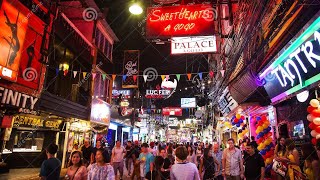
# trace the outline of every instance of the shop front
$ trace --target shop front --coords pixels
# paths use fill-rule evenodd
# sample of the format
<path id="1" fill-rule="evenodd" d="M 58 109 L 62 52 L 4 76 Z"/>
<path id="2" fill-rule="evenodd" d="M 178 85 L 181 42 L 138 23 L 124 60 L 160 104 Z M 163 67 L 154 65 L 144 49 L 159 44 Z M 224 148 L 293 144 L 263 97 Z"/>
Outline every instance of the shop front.
<path id="1" fill-rule="evenodd" d="M 18 115 L 12 116 L 12 129 L 7 133 L 6 137 L 9 137 L 9 139 L 5 138 L 5 143 L 2 157 L 10 168 L 40 167 L 42 162 L 46 157 L 44 150 L 50 143 L 54 142 L 58 144 L 59 136 L 59 132 L 62 128 L 63 124 L 63 121 L 58 119 L 46 119 L 45 117 L 30 115 L 22 115 Z"/>
<path id="2" fill-rule="evenodd" d="M 318 98 L 317 92 L 319 88 L 320 73 L 317 67 L 320 65 L 320 17 L 319 19 L 320 12 L 318 12 L 297 34 L 283 49 L 279 51 L 277 55 L 270 62 L 259 74 L 260 78 L 264 82 L 264 86 L 271 100 L 272 105 L 276 106 L 276 114 L 278 122 L 277 129 L 279 136 L 294 138 L 297 142 L 301 142 L 301 139 L 308 141 L 310 140 L 310 129 L 308 128 L 309 122 L 307 118 L 308 113 L 307 110 L 310 100 L 313 99 Z"/>

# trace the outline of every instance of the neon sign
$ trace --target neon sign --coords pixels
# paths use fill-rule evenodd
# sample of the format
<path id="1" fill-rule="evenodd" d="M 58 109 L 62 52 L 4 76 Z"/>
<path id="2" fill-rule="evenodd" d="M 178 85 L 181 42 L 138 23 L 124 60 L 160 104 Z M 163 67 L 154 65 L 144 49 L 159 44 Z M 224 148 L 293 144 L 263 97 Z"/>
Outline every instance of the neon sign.
<path id="1" fill-rule="evenodd" d="M 274 102 L 278 101 L 282 99 L 286 96 L 296 92 L 320 80 L 320 74 L 318 69 L 320 65 L 320 17 L 318 17 L 300 36 L 296 38 L 294 42 L 286 47 L 284 52 L 278 56 L 276 60 L 260 74 L 260 79 L 265 79 L 266 81 L 265 88 L 271 98 L 271 101 Z"/>
<path id="2" fill-rule="evenodd" d="M 176 6 L 156 7 L 152 7 L 148 8 L 147 12 L 148 16 L 146 24 L 147 24 L 146 32 L 148 38 L 165 38 L 173 36 L 184 36 L 197 35 L 209 35 L 214 33 L 214 29 L 215 9 L 210 5 L 204 5 L 190 5 Z"/>

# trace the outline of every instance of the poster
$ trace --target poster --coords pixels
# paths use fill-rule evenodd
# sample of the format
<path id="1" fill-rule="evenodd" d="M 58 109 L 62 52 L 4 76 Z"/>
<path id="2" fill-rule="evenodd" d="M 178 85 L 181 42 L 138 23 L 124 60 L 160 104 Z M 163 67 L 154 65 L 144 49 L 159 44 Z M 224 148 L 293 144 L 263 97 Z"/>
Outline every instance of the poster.
<path id="1" fill-rule="evenodd" d="M 48 37 L 43 38 L 44 31 L 46 24 L 43 14 L 47 14 L 48 10 L 41 3 L 32 1 L 29 5 L 29 9 L 18 0 L 14 0 L 10 1 L 4 0 L 1 6 L 0 13 L 0 38 L 0 60 L 0 77 L 7 80 L 11 81 L 32 89 L 38 90 L 41 77 L 41 74 L 45 74 L 40 69 L 45 69 L 41 63 L 43 60 L 43 56 L 41 52 L 45 50 L 48 47 L 41 48 L 43 44 L 49 44 L 42 42 L 47 42 Z M 52 16 L 46 19 L 47 23 L 51 23 Z M 36 15 L 42 15 L 42 20 Z M 51 30 L 48 27 L 48 32 Z"/>
<path id="2" fill-rule="evenodd" d="M 124 75 L 122 81 L 122 88 L 138 88 L 138 84 L 139 66 L 139 61 L 140 51 L 138 50 L 127 50 L 125 51 L 124 52 L 124 56 L 123 73 Z"/>

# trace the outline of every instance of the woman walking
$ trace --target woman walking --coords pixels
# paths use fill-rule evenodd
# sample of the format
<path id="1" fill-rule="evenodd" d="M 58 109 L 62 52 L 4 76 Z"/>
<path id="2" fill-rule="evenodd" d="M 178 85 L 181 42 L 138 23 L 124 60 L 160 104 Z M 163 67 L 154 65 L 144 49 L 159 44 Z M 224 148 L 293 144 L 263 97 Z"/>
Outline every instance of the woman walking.
<path id="1" fill-rule="evenodd" d="M 110 164 L 110 158 L 106 157 L 101 149 L 98 149 L 96 153 L 95 160 L 96 158 L 96 163 L 92 164 L 88 167 L 88 180 L 113 180 L 115 179 L 114 170 L 112 166 Z"/>
<path id="2" fill-rule="evenodd" d="M 87 178 L 87 170 L 85 166 L 83 164 L 82 157 L 82 153 L 79 151 L 74 151 L 71 153 L 71 157 L 68 165 L 66 179 L 73 180 L 86 180 Z"/>

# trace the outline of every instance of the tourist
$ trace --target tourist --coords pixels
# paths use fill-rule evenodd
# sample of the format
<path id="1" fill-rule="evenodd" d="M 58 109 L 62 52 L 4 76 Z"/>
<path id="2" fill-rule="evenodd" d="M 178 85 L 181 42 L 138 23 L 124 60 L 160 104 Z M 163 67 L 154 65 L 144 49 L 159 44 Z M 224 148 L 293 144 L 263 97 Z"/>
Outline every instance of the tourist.
<path id="1" fill-rule="evenodd" d="M 131 176 L 131 167 L 133 163 L 133 159 L 132 155 L 133 153 L 133 149 L 131 141 L 128 141 L 127 144 L 126 148 L 124 149 L 126 149 L 126 153 L 125 158 L 126 158 L 125 162 L 126 168 L 128 172 L 128 176 Z"/>
<path id="2" fill-rule="evenodd" d="M 159 180 L 163 179 L 161 177 L 161 167 L 164 162 L 164 161 L 163 157 L 159 156 L 156 156 L 154 162 L 154 166 L 153 166 L 154 168 L 152 169 L 146 174 L 145 179 L 150 180 Z"/>
<path id="3" fill-rule="evenodd" d="M 253 136 L 251 136 L 251 141 L 252 145 L 256 148 L 254 149 L 257 149 L 258 145 L 256 141 L 255 142 L 255 137 Z M 250 140 L 249 139 L 249 141 L 250 141 Z"/>
<path id="4" fill-rule="evenodd" d="M 316 180 L 320 179 L 320 164 L 318 156 L 315 148 L 314 147 L 311 143 L 306 143 L 308 144 L 303 144 L 301 148 L 303 158 L 305 161 L 304 163 L 305 171 L 304 171 L 306 175 L 307 175 L 309 180 Z"/>
<path id="5" fill-rule="evenodd" d="M 115 176 L 117 177 L 117 172 L 119 169 L 120 175 L 120 180 L 122 180 L 123 175 L 124 163 L 124 156 L 126 155 L 126 151 L 124 147 L 121 146 L 121 142 L 118 140 L 116 141 L 116 145 L 112 150 L 111 163 L 114 169 Z"/>
<path id="6" fill-rule="evenodd" d="M 188 151 L 185 146 L 181 146 L 176 149 L 176 154 L 177 164 L 175 164 L 171 167 L 170 178 L 172 180 L 200 180 L 200 176 L 199 175 L 198 170 L 195 164 L 189 162 L 188 163 L 186 159 L 188 155 Z"/>
<path id="7" fill-rule="evenodd" d="M 96 144 L 96 148 L 95 146 L 92 150 L 91 157 L 91 164 L 96 162 L 96 160 L 95 159 L 97 150 L 101 150 L 105 153 L 106 153 L 110 154 L 106 151 L 105 150 L 102 146 L 101 143 L 101 141 L 97 141 Z"/>
<path id="8" fill-rule="evenodd" d="M 255 148 L 255 144 L 251 142 L 246 144 L 246 152 L 244 156 L 245 174 L 246 180 L 264 180 L 265 170 L 265 165 L 263 157 L 257 152 Z"/>
<path id="9" fill-rule="evenodd" d="M 141 150 L 139 146 L 139 142 L 137 141 L 134 142 L 134 146 L 133 148 L 131 158 L 132 156 L 133 162 L 134 167 L 133 172 L 131 176 L 131 179 L 134 180 L 135 177 L 139 178 L 141 177 L 140 174 L 140 168 L 139 157 Z"/>
<path id="10" fill-rule="evenodd" d="M 162 162 L 160 171 L 161 177 L 161 179 L 164 180 L 170 179 L 170 170 L 172 165 L 170 160 L 167 156 L 166 150 L 165 149 L 161 149 L 160 151 L 160 155 L 163 159 L 163 164 Z"/>
<path id="11" fill-rule="evenodd" d="M 234 142 L 236 142 L 232 138 L 227 141 L 229 147 L 224 150 L 222 158 L 222 164 L 223 168 L 222 171 L 222 175 L 228 180 L 239 180 L 244 178 L 244 172 L 243 168 L 242 155 L 240 149 L 235 148 Z"/>
<path id="12" fill-rule="evenodd" d="M 96 151 L 96 155 L 95 157 L 96 163 L 94 163 L 88 166 L 87 171 L 88 169 L 88 180 L 115 180 L 115 176 L 113 167 L 109 164 L 110 160 L 110 158 L 105 155 L 104 150 L 99 149 Z"/>
<path id="13" fill-rule="evenodd" d="M 193 149 L 191 146 L 187 146 L 188 152 L 188 154 L 187 161 L 195 164 L 196 166 L 197 164 L 197 159 Z"/>
<path id="14" fill-rule="evenodd" d="M 55 180 L 60 179 L 61 166 L 61 162 L 59 159 L 55 158 L 55 154 L 57 153 L 58 147 L 57 145 L 52 143 L 46 149 L 47 160 L 46 160 L 42 163 L 40 171 L 40 175 L 41 179 L 51 180 Z"/>
<path id="15" fill-rule="evenodd" d="M 218 170 L 218 166 L 216 166 L 216 170 L 215 171 L 218 171 L 218 176 L 217 175 L 216 180 L 222 180 L 224 179 L 222 175 L 222 151 L 220 151 L 220 147 L 218 143 L 215 143 L 213 146 L 213 155 L 215 158 L 219 163 L 220 168 L 219 171 Z"/>
<path id="16" fill-rule="evenodd" d="M 144 178 L 147 173 L 153 168 L 154 157 L 148 150 L 148 145 L 147 143 L 143 143 L 141 147 L 141 152 L 139 156 L 140 170 L 140 177 L 143 178 Z"/>
<path id="17" fill-rule="evenodd" d="M 82 153 L 79 151 L 74 151 L 71 153 L 71 157 L 70 160 L 68 164 L 66 179 L 73 180 L 86 180 L 87 178 L 87 170 L 85 166 L 83 164 L 82 157 Z"/>
<path id="18" fill-rule="evenodd" d="M 90 161 L 91 155 L 93 151 L 93 149 L 91 145 L 90 144 L 88 139 L 87 138 L 84 142 L 84 144 L 81 148 L 81 151 L 83 156 L 83 160 L 86 167 L 90 164 Z"/>
<path id="19" fill-rule="evenodd" d="M 202 144 L 201 142 L 198 146 L 197 151 L 196 149 L 196 154 L 197 164 L 196 162 L 198 169 L 200 164 L 200 163 L 203 152 L 202 147 L 201 143 Z"/>
<path id="20" fill-rule="evenodd" d="M 220 170 L 220 165 L 218 161 L 212 156 L 212 153 L 210 149 L 205 147 L 203 157 L 201 159 L 199 172 L 202 173 L 204 170 L 203 180 L 207 180 L 212 179 L 217 176 Z M 217 166 L 217 171 L 215 168 L 215 163 Z"/>

